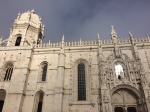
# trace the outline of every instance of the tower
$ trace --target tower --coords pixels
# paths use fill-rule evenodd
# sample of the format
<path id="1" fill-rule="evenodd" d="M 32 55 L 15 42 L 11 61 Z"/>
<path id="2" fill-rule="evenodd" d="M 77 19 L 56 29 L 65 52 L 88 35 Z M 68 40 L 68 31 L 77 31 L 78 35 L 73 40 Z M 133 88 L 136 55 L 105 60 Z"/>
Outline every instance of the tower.
<path id="1" fill-rule="evenodd" d="M 15 20 L 13 26 L 10 30 L 10 35 L 8 41 L 7 46 L 31 46 L 36 45 L 34 46 L 41 44 L 44 37 L 44 25 L 43 25 L 40 17 L 36 14 L 34 10 L 30 10 L 32 11 L 28 11 L 21 14 L 19 13 L 17 18 Z"/>

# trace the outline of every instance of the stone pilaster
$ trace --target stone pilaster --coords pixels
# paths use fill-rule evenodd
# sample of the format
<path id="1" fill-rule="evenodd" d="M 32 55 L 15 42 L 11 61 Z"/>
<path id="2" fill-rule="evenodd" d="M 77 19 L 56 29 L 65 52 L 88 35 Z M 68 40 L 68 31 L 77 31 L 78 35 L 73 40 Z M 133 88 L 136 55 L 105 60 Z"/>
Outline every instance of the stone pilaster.
<path id="1" fill-rule="evenodd" d="M 58 62 L 57 75 L 57 79 L 55 89 L 55 95 L 54 108 L 54 112 L 62 112 L 62 108 L 63 96 L 63 91 L 64 81 L 65 67 L 65 57 L 64 42 L 64 36 L 62 39 L 62 45 L 58 58 Z"/>
<path id="2" fill-rule="evenodd" d="M 97 53 L 98 59 L 98 63 L 100 70 L 99 68 L 100 72 L 99 70 L 99 75 L 100 85 L 99 83 L 100 91 L 99 95 L 100 99 L 100 108 L 102 109 L 99 109 L 103 112 L 112 112 L 111 107 L 112 109 L 111 104 L 109 90 L 107 87 L 106 76 L 106 69 L 107 69 L 105 65 L 106 64 L 105 61 L 102 50 L 101 41 L 99 35 L 98 36 L 98 49 Z"/>
<path id="3" fill-rule="evenodd" d="M 136 44 L 134 41 L 134 38 L 130 31 L 129 30 L 129 34 L 131 43 L 131 48 L 133 57 L 136 61 L 139 60 L 139 55 Z"/>

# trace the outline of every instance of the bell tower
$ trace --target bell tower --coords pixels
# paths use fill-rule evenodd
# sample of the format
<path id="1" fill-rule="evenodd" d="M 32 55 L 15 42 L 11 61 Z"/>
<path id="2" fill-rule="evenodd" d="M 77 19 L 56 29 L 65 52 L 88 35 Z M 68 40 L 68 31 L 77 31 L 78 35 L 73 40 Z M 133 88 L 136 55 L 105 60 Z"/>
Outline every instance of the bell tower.
<path id="1" fill-rule="evenodd" d="M 11 29 L 10 30 L 10 35 L 8 39 L 7 46 L 36 46 L 42 43 L 42 41 L 44 37 L 44 24 L 43 26 L 42 21 L 40 17 L 36 14 L 34 10 L 30 10 L 32 11 L 28 11 L 21 14 L 20 15 L 20 12 L 15 20 L 13 25 Z"/>

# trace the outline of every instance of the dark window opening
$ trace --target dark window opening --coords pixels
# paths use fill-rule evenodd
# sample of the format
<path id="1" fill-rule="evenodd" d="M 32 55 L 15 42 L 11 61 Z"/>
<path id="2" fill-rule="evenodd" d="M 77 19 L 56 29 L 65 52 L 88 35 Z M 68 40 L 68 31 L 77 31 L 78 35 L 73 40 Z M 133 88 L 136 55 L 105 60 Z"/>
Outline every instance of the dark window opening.
<path id="1" fill-rule="evenodd" d="M 137 112 L 135 107 L 128 107 L 127 110 L 129 112 Z"/>
<path id="2" fill-rule="evenodd" d="M 42 39 L 42 33 L 40 31 L 39 36 L 37 41 L 37 45 L 38 43 L 39 45 Z"/>
<path id="3" fill-rule="evenodd" d="M 121 107 L 115 107 L 115 112 L 123 112 L 123 108 Z"/>
<path id="4" fill-rule="evenodd" d="M 38 104 L 38 108 L 37 112 L 42 112 L 42 102 L 41 100 Z"/>
<path id="5" fill-rule="evenodd" d="M 0 100 L 0 112 L 2 112 L 4 101 L 2 100 Z"/>
<path id="6" fill-rule="evenodd" d="M 10 81 L 11 79 L 11 78 L 13 71 L 13 67 L 8 67 L 10 68 L 7 68 L 4 79 L 4 81 Z"/>
<path id="7" fill-rule="evenodd" d="M 78 100 L 81 101 L 86 100 L 86 88 L 85 75 L 85 65 L 83 64 L 79 64 L 78 67 Z"/>
<path id="8" fill-rule="evenodd" d="M 47 68 L 47 64 L 44 64 L 43 66 L 42 77 L 42 81 L 46 81 Z"/>
<path id="9" fill-rule="evenodd" d="M 37 94 L 35 96 L 34 108 L 34 112 L 42 112 L 43 101 L 44 93 L 41 91 L 37 92 Z"/>
<path id="10" fill-rule="evenodd" d="M 16 41 L 15 46 L 20 46 L 21 41 L 21 37 L 17 37 Z"/>
<path id="11" fill-rule="evenodd" d="M 119 75 L 118 74 L 118 79 L 121 80 L 121 76 Z"/>

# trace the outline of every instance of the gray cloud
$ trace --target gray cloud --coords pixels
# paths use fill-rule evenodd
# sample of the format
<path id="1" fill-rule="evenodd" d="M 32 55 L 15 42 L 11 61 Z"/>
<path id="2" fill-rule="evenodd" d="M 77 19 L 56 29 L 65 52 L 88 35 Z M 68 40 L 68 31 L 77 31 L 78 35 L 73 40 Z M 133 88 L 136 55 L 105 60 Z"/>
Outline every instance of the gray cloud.
<path id="1" fill-rule="evenodd" d="M 57 42 L 60 41 L 63 34 L 65 35 L 65 41 L 77 41 L 81 38 L 84 40 L 93 40 L 97 39 L 96 36 L 97 33 L 100 33 L 102 39 L 110 39 L 110 27 L 113 23 L 118 34 L 118 38 L 128 38 L 128 31 L 131 31 L 135 37 L 143 37 L 147 34 L 150 34 L 150 12 L 149 14 L 150 9 L 149 4 L 150 6 L 150 1 L 148 0 L 92 0 L 44 0 L 40 1 L 34 0 L 28 0 L 24 1 L 16 0 L 2 0 L 0 6 L 0 12 L 1 16 L 0 21 L 0 35 L 4 35 L 4 38 L 8 38 L 9 34 L 9 30 L 12 26 L 14 20 L 19 12 L 23 13 L 24 11 L 35 9 L 36 13 L 41 17 L 43 22 L 45 25 L 45 37 L 44 42 L 47 42 L 49 40 Z"/>

